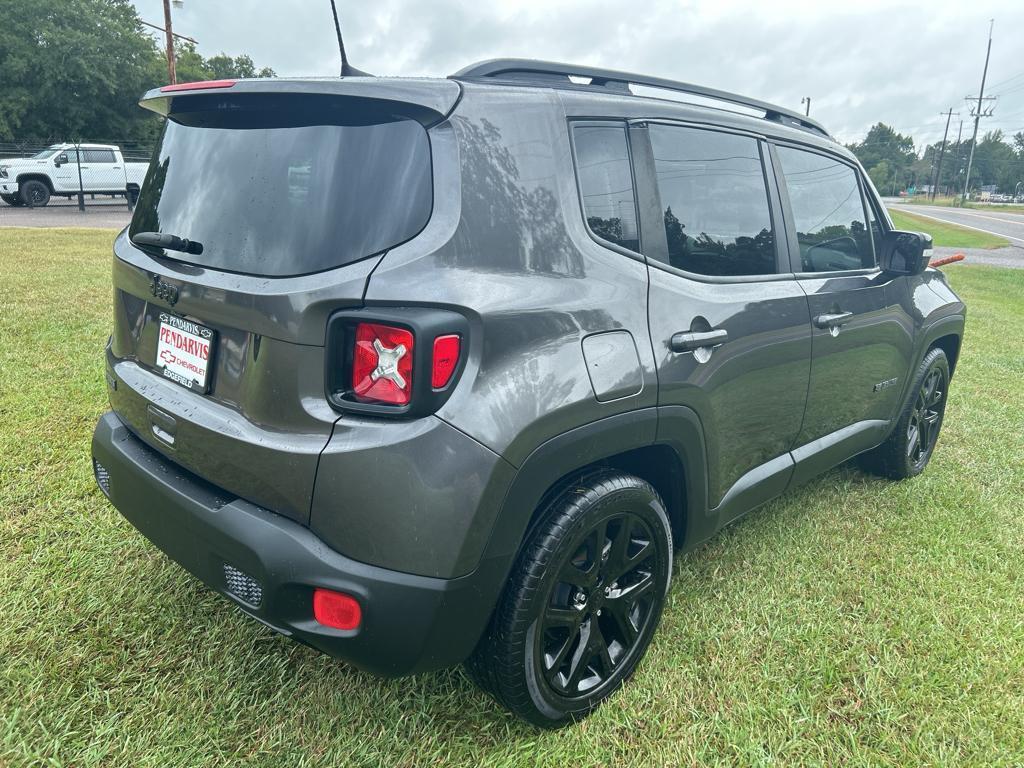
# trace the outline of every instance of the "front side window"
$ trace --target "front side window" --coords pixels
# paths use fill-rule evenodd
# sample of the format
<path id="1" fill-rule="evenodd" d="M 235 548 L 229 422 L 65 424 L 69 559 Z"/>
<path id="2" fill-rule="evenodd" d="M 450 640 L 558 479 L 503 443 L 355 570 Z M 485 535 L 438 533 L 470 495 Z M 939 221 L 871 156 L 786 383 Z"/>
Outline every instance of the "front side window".
<path id="1" fill-rule="evenodd" d="M 776 251 L 765 178 L 757 140 L 751 137 L 676 126 L 651 125 L 650 135 L 668 247 L 669 263 L 676 268 L 707 276 L 734 276 L 770 274 L 776 272 Z"/>
<path id="2" fill-rule="evenodd" d="M 870 268 L 874 266 L 875 260 L 856 173 L 852 167 L 824 155 L 788 147 L 778 147 L 778 153 L 791 203 L 799 247 L 802 272 L 821 272 Z"/>
<path id="3" fill-rule="evenodd" d="M 639 238 L 634 190 L 625 125 L 578 125 L 573 129 L 579 183 L 586 222 L 592 233 L 601 239 L 634 251 L 639 251 Z"/>

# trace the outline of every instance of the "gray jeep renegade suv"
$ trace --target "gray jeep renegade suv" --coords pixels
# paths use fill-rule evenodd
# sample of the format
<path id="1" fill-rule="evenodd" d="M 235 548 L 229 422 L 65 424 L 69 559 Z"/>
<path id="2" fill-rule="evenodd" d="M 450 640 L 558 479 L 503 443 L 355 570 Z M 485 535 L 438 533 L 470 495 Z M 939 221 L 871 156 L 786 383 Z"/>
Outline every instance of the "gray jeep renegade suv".
<path id="1" fill-rule="evenodd" d="M 858 162 L 815 121 L 780 107 L 697 86 L 617 72 L 519 60 L 475 64 L 444 80 L 345 78 L 194 83 L 151 91 L 141 104 L 167 118 L 130 226 L 114 242 L 114 326 L 106 354 L 110 406 L 94 431 L 93 458 L 97 482 L 124 516 L 159 548 L 246 613 L 279 632 L 380 675 L 402 675 L 466 662 L 473 678 L 515 713 L 541 726 L 557 726 L 590 712 L 631 674 L 650 643 L 663 608 L 675 550 L 692 548 L 750 509 L 856 455 L 885 476 L 904 479 L 923 471 L 934 449 L 964 328 L 964 306 L 928 260 L 932 242 L 924 235 L 896 231 Z M 680 96 L 717 100 L 720 109 L 680 102 Z"/>

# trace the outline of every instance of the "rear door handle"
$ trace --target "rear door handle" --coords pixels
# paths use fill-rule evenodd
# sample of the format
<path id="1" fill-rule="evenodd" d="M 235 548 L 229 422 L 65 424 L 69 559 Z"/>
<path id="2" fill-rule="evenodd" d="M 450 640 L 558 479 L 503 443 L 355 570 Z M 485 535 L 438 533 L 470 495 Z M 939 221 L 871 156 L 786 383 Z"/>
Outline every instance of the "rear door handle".
<path id="1" fill-rule="evenodd" d="M 690 352 L 702 348 L 712 348 L 720 346 L 728 340 L 728 332 L 722 328 L 705 332 L 680 332 L 673 335 L 670 340 L 670 350 L 677 353 Z"/>
<path id="2" fill-rule="evenodd" d="M 844 312 L 818 315 L 814 319 L 814 325 L 820 329 L 831 329 L 838 328 L 847 323 L 854 315 L 854 312 Z"/>

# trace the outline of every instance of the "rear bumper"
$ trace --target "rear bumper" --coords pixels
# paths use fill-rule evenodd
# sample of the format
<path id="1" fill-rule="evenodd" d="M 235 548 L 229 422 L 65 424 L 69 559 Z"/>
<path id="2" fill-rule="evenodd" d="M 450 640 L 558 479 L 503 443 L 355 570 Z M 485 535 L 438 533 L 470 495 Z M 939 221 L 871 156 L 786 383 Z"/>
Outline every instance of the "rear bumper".
<path id="1" fill-rule="evenodd" d="M 306 527 L 240 499 L 192 475 L 141 442 L 112 412 L 102 416 L 93 435 L 93 458 L 105 470 L 105 491 L 116 508 L 157 547 L 209 586 L 235 602 L 241 610 L 279 632 L 378 675 L 395 676 L 445 667 L 461 662 L 472 651 L 492 611 L 508 563 L 503 560 L 484 560 L 474 573 L 455 579 L 441 579 L 408 574 L 356 562 L 334 551 Z M 363 622 L 356 631 L 339 631 L 319 625 L 312 617 L 312 591 L 316 586 L 334 589 L 357 596 L 363 607 Z M 259 585 L 257 591 L 229 587 L 224 566 L 239 570 Z"/>

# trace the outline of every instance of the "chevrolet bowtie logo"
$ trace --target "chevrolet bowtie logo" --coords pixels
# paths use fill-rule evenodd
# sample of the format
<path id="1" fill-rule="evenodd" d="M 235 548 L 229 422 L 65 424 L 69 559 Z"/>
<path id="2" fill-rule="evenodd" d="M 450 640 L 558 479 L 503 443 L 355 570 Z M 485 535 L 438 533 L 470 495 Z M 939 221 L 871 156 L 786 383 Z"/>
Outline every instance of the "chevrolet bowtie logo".
<path id="1" fill-rule="evenodd" d="M 159 275 L 153 275 L 150 284 L 150 291 L 153 296 L 164 301 L 173 306 L 177 302 L 179 294 L 178 288 L 171 284 L 162 281 Z"/>

